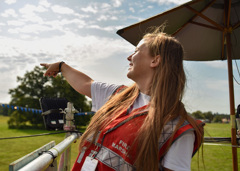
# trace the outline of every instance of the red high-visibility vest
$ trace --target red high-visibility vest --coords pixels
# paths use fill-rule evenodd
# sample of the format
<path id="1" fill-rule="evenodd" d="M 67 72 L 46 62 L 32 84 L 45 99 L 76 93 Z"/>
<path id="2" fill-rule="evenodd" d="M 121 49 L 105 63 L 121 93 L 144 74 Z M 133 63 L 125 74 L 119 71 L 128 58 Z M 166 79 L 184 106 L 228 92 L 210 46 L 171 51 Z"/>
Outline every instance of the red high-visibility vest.
<path id="1" fill-rule="evenodd" d="M 99 161 L 96 170 L 103 171 L 109 171 L 118 170 L 123 171 L 134 170 L 134 163 L 137 145 L 141 145 L 136 143 L 134 145 L 133 143 L 136 137 L 137 133 L 143 122 L 146 116 L 147 112 L 143 113 L 136 113 L 133 119 L 131 113 L 127 115 L 127 110 L 125 110 L 120 116 L 113 121 L 103 130 L 99 133 L 99 137 L 96 144 L 90 144 L 91 138 L 86 142 L 82 151 L 78 156 L 72 170 L 77 171 L 81 170 L 81 168 L 87 156 L 92 156 Z M 169 140 L 173 132 L 178 121 L 178 119 L 174 119 L 176 120 L 171 121 L 166 125 L 159 141 L 159 156 L 163 155 L 169 142 Z M 181 127 L 177 131 L 174 136 L 172 143 L 178 138 L 189 130 L 193 130 L 193 128 L 186 120 Z M 200 145 L 195 141 L 193 152 L 193 156 L 197 150 Z M 136 110 L 142 111 L 148 106 L 144 106 Z M 85 148 L 89 145 L 91 146 L 87 149 Z M 131 111 L 134 112 L 135 110 Z"/>

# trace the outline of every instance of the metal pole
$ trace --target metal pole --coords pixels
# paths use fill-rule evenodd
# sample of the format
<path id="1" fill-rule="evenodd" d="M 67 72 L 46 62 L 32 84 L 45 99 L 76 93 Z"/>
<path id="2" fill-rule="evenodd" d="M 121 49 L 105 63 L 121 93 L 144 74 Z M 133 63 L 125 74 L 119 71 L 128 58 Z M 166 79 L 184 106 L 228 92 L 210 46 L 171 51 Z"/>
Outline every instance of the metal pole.
<path id="1" fill-rule="evenodd" d="M 227 52 L 228 70 L 229 87 L 229 91 L 230 109 L 231 129 L 231 134 L 232 152 L 232 161 L 233 171 L 238 171 L 237 148 L 236 147 L 237 143 L 236 138 L 236 124 L 235 119 L 236 121 L 235 112 L 234 91 L 233 78 L 232 62 L 231 49 L 231 38 L 232 28 L 230 23 L 231 11 L 231 0 L 224 0 L 224 12 L 225 16 L 224 20 L 225 26 L 226 40 Z"/>
<path id="2" fill-rule="evenodd" d="M 74 113 L 76 110 L 74 108 L 72 103 L 68 102 L 67 104 L 67 108 L 65 109 L 66 115 L 66 124 L 64 124 L 64 130 L 67 131 L 74 131 L 75 129 L 75 125 L 73 123 L 74 117 Z M 70 171 L 71 155 L 71 146 L 68 147 L 61 156 L 59 164 L 58 171 Z M 65 137 L 67 138 L 67 137 L 71 135 L 69 132 L 67 132 Z"/>
<path id="3" fill-rule="evenodd" d="M 45 153 L 43 154 L 19 170 L 20 171 L 39 171 L 47 169 L 52 162 L 53 162 L 53 158 L 51 154 L 47 153 Z M 57 157 L 61 154 L 62 154 L 64 150 L 70 146 L 71 146 L 72 143 L 78 138 L 78 134 L 77 133 L 73 133 L 68 137 L 66 138 L 61 142 L 49 150 L 55 157 Z"/>
<path id="4" fill-rule="evenodd" d="M 236 138 L 236 134 L 235 111 L 234 94 L 233 77 L 232 65 L 231 50 L 231 46 L 230 33 L 228 33 L 226 34 L 227 46 L 227 52 L 228 70 L 229 88 L 229 92 L 230 106 L 230 110 L 231 128 L 231 142 L 233 146 L 232 149 L 232 159 L 233 171 L 238 171 L 238 167 L 237 152 L 237 146 L 236 148 L 237 143 Z"/>

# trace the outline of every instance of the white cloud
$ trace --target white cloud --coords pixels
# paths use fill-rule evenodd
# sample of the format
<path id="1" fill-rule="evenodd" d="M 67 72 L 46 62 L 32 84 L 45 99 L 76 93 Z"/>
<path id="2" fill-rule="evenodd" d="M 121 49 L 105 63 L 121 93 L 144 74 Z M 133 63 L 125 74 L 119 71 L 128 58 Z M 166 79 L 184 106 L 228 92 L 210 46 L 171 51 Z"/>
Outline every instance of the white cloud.
<path id="1" fill-rule="evenodd" d="M 107 21 L 108 20 L 108 16 L 104 15 L 102 15 L 98 17 L 97 20 L 100 21 Z"/>
<path id="2" fill-rule="evenodd" d="M 99 21 L 106 21 L 113 20 L 117 20 L 119 19 L 115 16 L 105 15 L 101 15 L 96 19 Z"/>
<path id="3" fill-rule="evenodd" d="M 112 0 L 112 5 L 115 7 L 120 7 L 122 4 L 123 0 Z"/>
<path id="4" fill-rule="evenodd" d="M 135 12 L 134 8 L 130 7 L 129 9 L 133 14 Z"/>
<path id="5" fill-rule="evenodd" d="M 111 15 L 110 20 L 118 20 L 118 17 L 116 16 L 112 16 Z"/>
<path id="6" fill-rule="evenodd" d="M 96 7 L 91 5 L 89 6 L 88 6 L 85 8 L 81 8 L 82 11 L 87 12 L 94 13 L 95 15 L 98 11 Z"/>
<path id="7" fill-rule="evenodd" d="M 87 36 L 85 37 L 73 34 L 69 32 L 69 33 L 62 36 L 51 38 L 44 38 L 36 40 L 27 41 L 16 39 L 6 38 L 0 37 L 0 45 L 4 50 L 0 52 L 0 66 L 0 70 L 5 70 L 0 75 L 10 75 L 5 77 L 1 76 L 1 86 L 3 91 L 7 92 L 9 88 L 12 88 L 16 86 L 16 76 L 22 76 L 27 70 L 31 70 L 34 66 L 39 65 L 39 63 L 45 62 L 49 63 L 58 61 L 63 60 L 73 66 L 77 69 L 79 69 L 89 75 L 100 80 L 109 80 L 113 79 L 105 76 L 107 75 L 100 75 L 105 71 L 97 72 L 96 66 L 98 66 L 98 62 L 102 60 L 107 60 L 107 58 L 111 58 L 114 56 L 121 57 L 119 53 L 125 52 L 130 54 L 130 50 L 129 46 L 125 46 L 125 42 L 122 40 L 117 40 L 109 38 L 103 38 L 92 36 Z M 2 99 L 0 98 L 1 102 L 6 102 L 9 98 L 8 94 L 2 95 Z M 13 71 L 12 64 L 16 65 Z M 127 61 L 123 57 L 122 62 Z M 112 65 L 121 65 L 116 63 Z M 89 69 L 95 67 L 95 70 Z M 102 66 L 100 66 L 100 70 L 102 70 Z M 122 74 L 116 73 L 122 76 Z M 1 65 L 3 63 L 5 65 Z"/>
<path id="8" fill-rule="evenodd" d="M 30 14 L 36 12 L 42 13 L 40 12 L 45 12 L 48 10 L 42 6 L 37 6 L 26 4 L 28 5 L 26 5 L 18 11 L 23 14 Z"/>
<path id="9" fill-rule="evenodd" d="M 14 87 L 16 84 L 16 76 L 15 74 L 16 70 L 12 70 L 9 68 L 4 67 L 4 69 L 1 65 L 0 68 L 2 70 L 6 69 L 9 72 L 6 74 L 2 74 L 4 72 L 1 72 L 1 78 L 2 81 L 0 83 L 1 90 L 0 91 L 1 96 L 0 97 L 0 102 L 3 103 L 9 103 L 10 101 L 10 95 L 8 95 L 8 92 L 10 88 L 14 88 Z"/>
<path id="10" fill-rule="evenodd" d="M 94 20 L 91 20 L 92 23 L 95 23 L 96 21 L 100 22 L 102 21 L 106 21 L 115 20 L 113 21 L 119 20 L 119 18 L 118 16 L 126 12 L 124 11 L 126 10 L 116 9 L 112 7 L 114 6 L 107 3 L 92 3 L 85 7 L 81 8 L 82 11 L 93 15 L 95 16 Z M 115 6 L 118 6 L 121 1 L 116 1 L 115 4 L 116 2 Z"/>
<path id="11" fill-rule="evenodd" d="M 1 16 L 5 17 L 9 17 L 9 16 L 13 17 L 17 17 L 18 16 L 15 11 L 14 9 L 8 9 L 4 11 L 1 15 Z"/>
<path id="12" fill-rule="evenodd" d="M 39 34 L 42 32 L 47 31 L 53 30 L 53 28 L 50 28 L 52 27 L 36 24 L 28 24 L 30 25 L 25 25 L 25 26 L 12 29 L 9 29 L 8 32 L 11 33 L 17 33 L 15 34 L 24 33 Z"/>
<path id="13" fill-rule="evenodd" d="M 149 9 L 152 9 L 154 7 L 150 5 L 146 7 Z"/>
<path id="14" fill-rule="evenodd" d="M 168 1 L 164 0 L 146 0 L 149 2 L 154 2 L 155 4 L 155 2 L 159 4 L 160 5 L 174 3 L 172 4 L 180 5 L 190 1 L 191 0 L 166 0 Z"/>
<path id="15" fill-rule="evenodd" d="M 16 0 L 5 0 L 5 3 L 10 5 L 11 4 L 17 3 L 16 2 Z"/>
<path id="16" fill-rule="evenodd" d="M 53 12 L 61 14 L 74 14 L 74 11 L 71 9 L 70 8 L 57 5 L 55 5 L 50 8 L 54 11 Z"/>
<path id="17" fill-rule="evenodd" d="M 88 28 L 99 29 L 97 30 L 102 30 L 110 32 L 113 32 L 121 28 L 123 28 L 123 26 L 113 26 L 101 27 L 98 25 L 89 25 Z"/>
<path id="18" fill-rule="evenodd" d="M 42 13 L 47 11 L 47 9 L 41 6 L 37 6 L 26 4 L 23 8 L 19 9 L 19 11 L 22 15 L 20 16 L 22 17 L 21 20 L 25 22 L 39 23 L 43 23 L 43 18 L 39 16 L 40 15 L 36 13 Z M 19 18 L 18 19 L 19 21 Z"/>
<path id="19" fill-rule="evenodd" d="M 41 5 L 47 8 L 48 8 L 52 5 L 46 0 L 40 0 L 39 5 Z"/>
<path id="20" fill-rule="evenodd" d="M 14 34 L 18 34 L 20 32 L 18 30 L 14 29 L 8 29 L 8 33 Z"/>
<path id="21" fill-rule="evenodd" d="M 32 37 L 29 35 L 21 34 L 20 37 L 22 39 L 28 39 Z"/>
<path id="22" fill-rule="evenodd" d="M 44 23 L 43 20 L 43 18 L 39 16 L 34 13 L 30 13 L 22 15 L 22 21 L 26 22 L 39 23 L 39 24 Z"/>
<path id="23" fill-rule="evenodd" d="M 25 24 L 26 23 L 21 21 L 15 20 L 10 20 L 6 22 L 8 23 L 7 24 L 10 26 L 21 26 Z"/>
<path id="24" fill-rule="evenodd" d="M 55 20 L 44 22 L 44 25 L 48 26 L 50 29 L 48 31 L 53 30 L 57 31 L 64 32 L 68 31 L 70 26 L 68 25 L 73 24 L 78 28 L 82 28 L 87 25 L 85 21 L 80 19 L 74 18 L 72 19 L 68 19 L 70 20 L 65 19 L 59 20 Z M 48 30 L 44 30 L 46 31 Z"/>
<path id="25" fill-rule="evenodd" d="M 7 57 L 22 56 L 29 57 L 33 58 L 35 55 L 39 54 L 39 60 L 44 60 L 48 56 L 55 57 L 59 56 L 63 57 L 65 56 L 69 58 L 74 61 L 75 60 L 79 61 L 83 60 L 94 62 L 94 60 L 107 58 L 116 53 L 130 51 L 129 47 L 125 47 L 125 42 L 120 39 L 118 40 L 110 38 L 102 38 L 94 36 L 81 36 L 74 34 L 68 31 L 65 35 L 48 38 L 43 38 L 35 40 L 28 41 L 17 39 L 10 38 L 0 37 L 0 46 L 3 48 L 0 53 L 0 61 L 4 57 L 9 58 Z M 41 56 L 41 54 L 45 54 L 47 56 Z M 87 63 L 82 64 L 87 66 Z M 91 57 L 96 56 L 93 58 Z"/>
<path id="26" fill-rule="evenodd" d="M 86 24 L 84 20 L 79 19 L 74 18 L 69 20 L 65 19 L 60 20 L 44 21 L 46 22 L 40 21 L 35 24 L 24 24 L 24 22 L 18 21 L 9 21 L 8 24 L 14 26 L 23 26 L 21 27 L 10 28 L 9 27 L 8 32 L 14 34 L 18 34 L 26 39 L 26 38 L 30 36 L 22 35 L 23 34 L 35 34 L 39 35 L 42 33 L 52 31 L 59 31 L 64 33 L 65 32 L 68 30 L 69 30 L 69 25 L 72 24 L 76 25 L 78 28 L 82 28 L 87 25 Z M 29 16 L 27 16 L 31 18 L 26 19 L 28 20 L 35 19 Z M 53 34 L 52 36 L 54 36 Z"/>
<path id="27" fill-rule="evenodd" d="M 86 25 L 85 21 L 75 18 L 75 19 L 68 20 L 66 19 L 61 20 L 60 23 L 62 25 L 74 24 L 79 25 Z"/>
<path id="28" fill-rule="evenodd" d="M 138 21 L 142 21 L 143 19 L 143 18 L 131 15 L 126 18 L 131 19 Z"/>
<path id="29" fill-rule="evenodd" d="M 87 16 L 82 16 L 77 18 L 56 20 L 46 20 L 40 16 L 39 12 L 43 12 L 48 10 L 46 8 L 40 5 L 36 6 L 27 4 L 24 7 L 19 10 L 20 14 L 23 14 L 16 20 L 11 20 L 7 22 L 9 26 L 16 26 L 18 27 L 14 27 L 8 28 L 8 32 L 14 34 L 20 34 L 19 36 L 20 36 L 25 39 L 28 37 L 26 34 L 41 34 L 42 32 L 53 31 L 53 30 L 58 31 L 64 32 L 70 28 L 65 26 L 72 24 L 73 24 L 79 28 L 81 28 L 85 25 L 86 25 L 85 21 L 78 18 L 83 18 Z M 56 5 L 52 7 L 52 9 L 55 13 L 66 14 L 71 14 L 75 16 L 77 16 L 80 14 L 75 13 L 72 9 L 64 7 L 57 5 Z M 6 11 L 5 10 L 5 14 L 14 14 L 14 11 L 10 10 Z M 47 1 L 42 1 L 39 3 L 47 3 Z M 21 35 L 20 33 L 22 33 L 26 35 Z"/>
<path id="30" fill-rule="evenodd" d="M 102 9 L 107 9 L 111 8 L 111 5 L 107 3 L 102 3 L 101 6 Z"/>

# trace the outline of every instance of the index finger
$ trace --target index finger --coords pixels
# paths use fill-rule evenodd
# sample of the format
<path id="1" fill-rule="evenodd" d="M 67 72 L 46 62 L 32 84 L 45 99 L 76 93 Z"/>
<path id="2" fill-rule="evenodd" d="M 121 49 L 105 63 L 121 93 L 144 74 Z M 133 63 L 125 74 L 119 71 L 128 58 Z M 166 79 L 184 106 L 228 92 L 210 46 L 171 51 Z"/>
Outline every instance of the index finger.
<path id="1" fill-rule="evenodd" d="M 40 63 L 40 65 L 46 67 L 47 69 L 49 65 L 46 63 Z"/>

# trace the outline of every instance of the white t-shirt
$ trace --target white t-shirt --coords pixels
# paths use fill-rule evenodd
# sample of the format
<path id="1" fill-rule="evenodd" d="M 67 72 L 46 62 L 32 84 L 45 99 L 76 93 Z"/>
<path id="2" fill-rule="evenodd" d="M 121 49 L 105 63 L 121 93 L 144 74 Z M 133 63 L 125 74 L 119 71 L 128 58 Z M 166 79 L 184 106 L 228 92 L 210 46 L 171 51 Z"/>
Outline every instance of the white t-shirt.
<path id="1" fill-rule="evenodd" d="M 195 136 L 193 131 L 188 131 L 175 141 L 171 146 L 169 150 L 164 157 L 162 161 L 162 165 L 166 168 L 176 171 L 190 171 L 191 169 L 191 162 L 192 154 L 194 146 Z M 92 107 L 92 111 L 96 111 L 102 107 L 113 93 L 119 86 L 119 85 L 103 83 L 101 82 L 96 82 L 94 81 L 91 86 Z M 147 94 L 140 93 L 133 105 L 133 109 L 141 107 L 147 104 L 148 104 L 149 100 L 150 100 L 150 96 L 146 95 Z"/>

